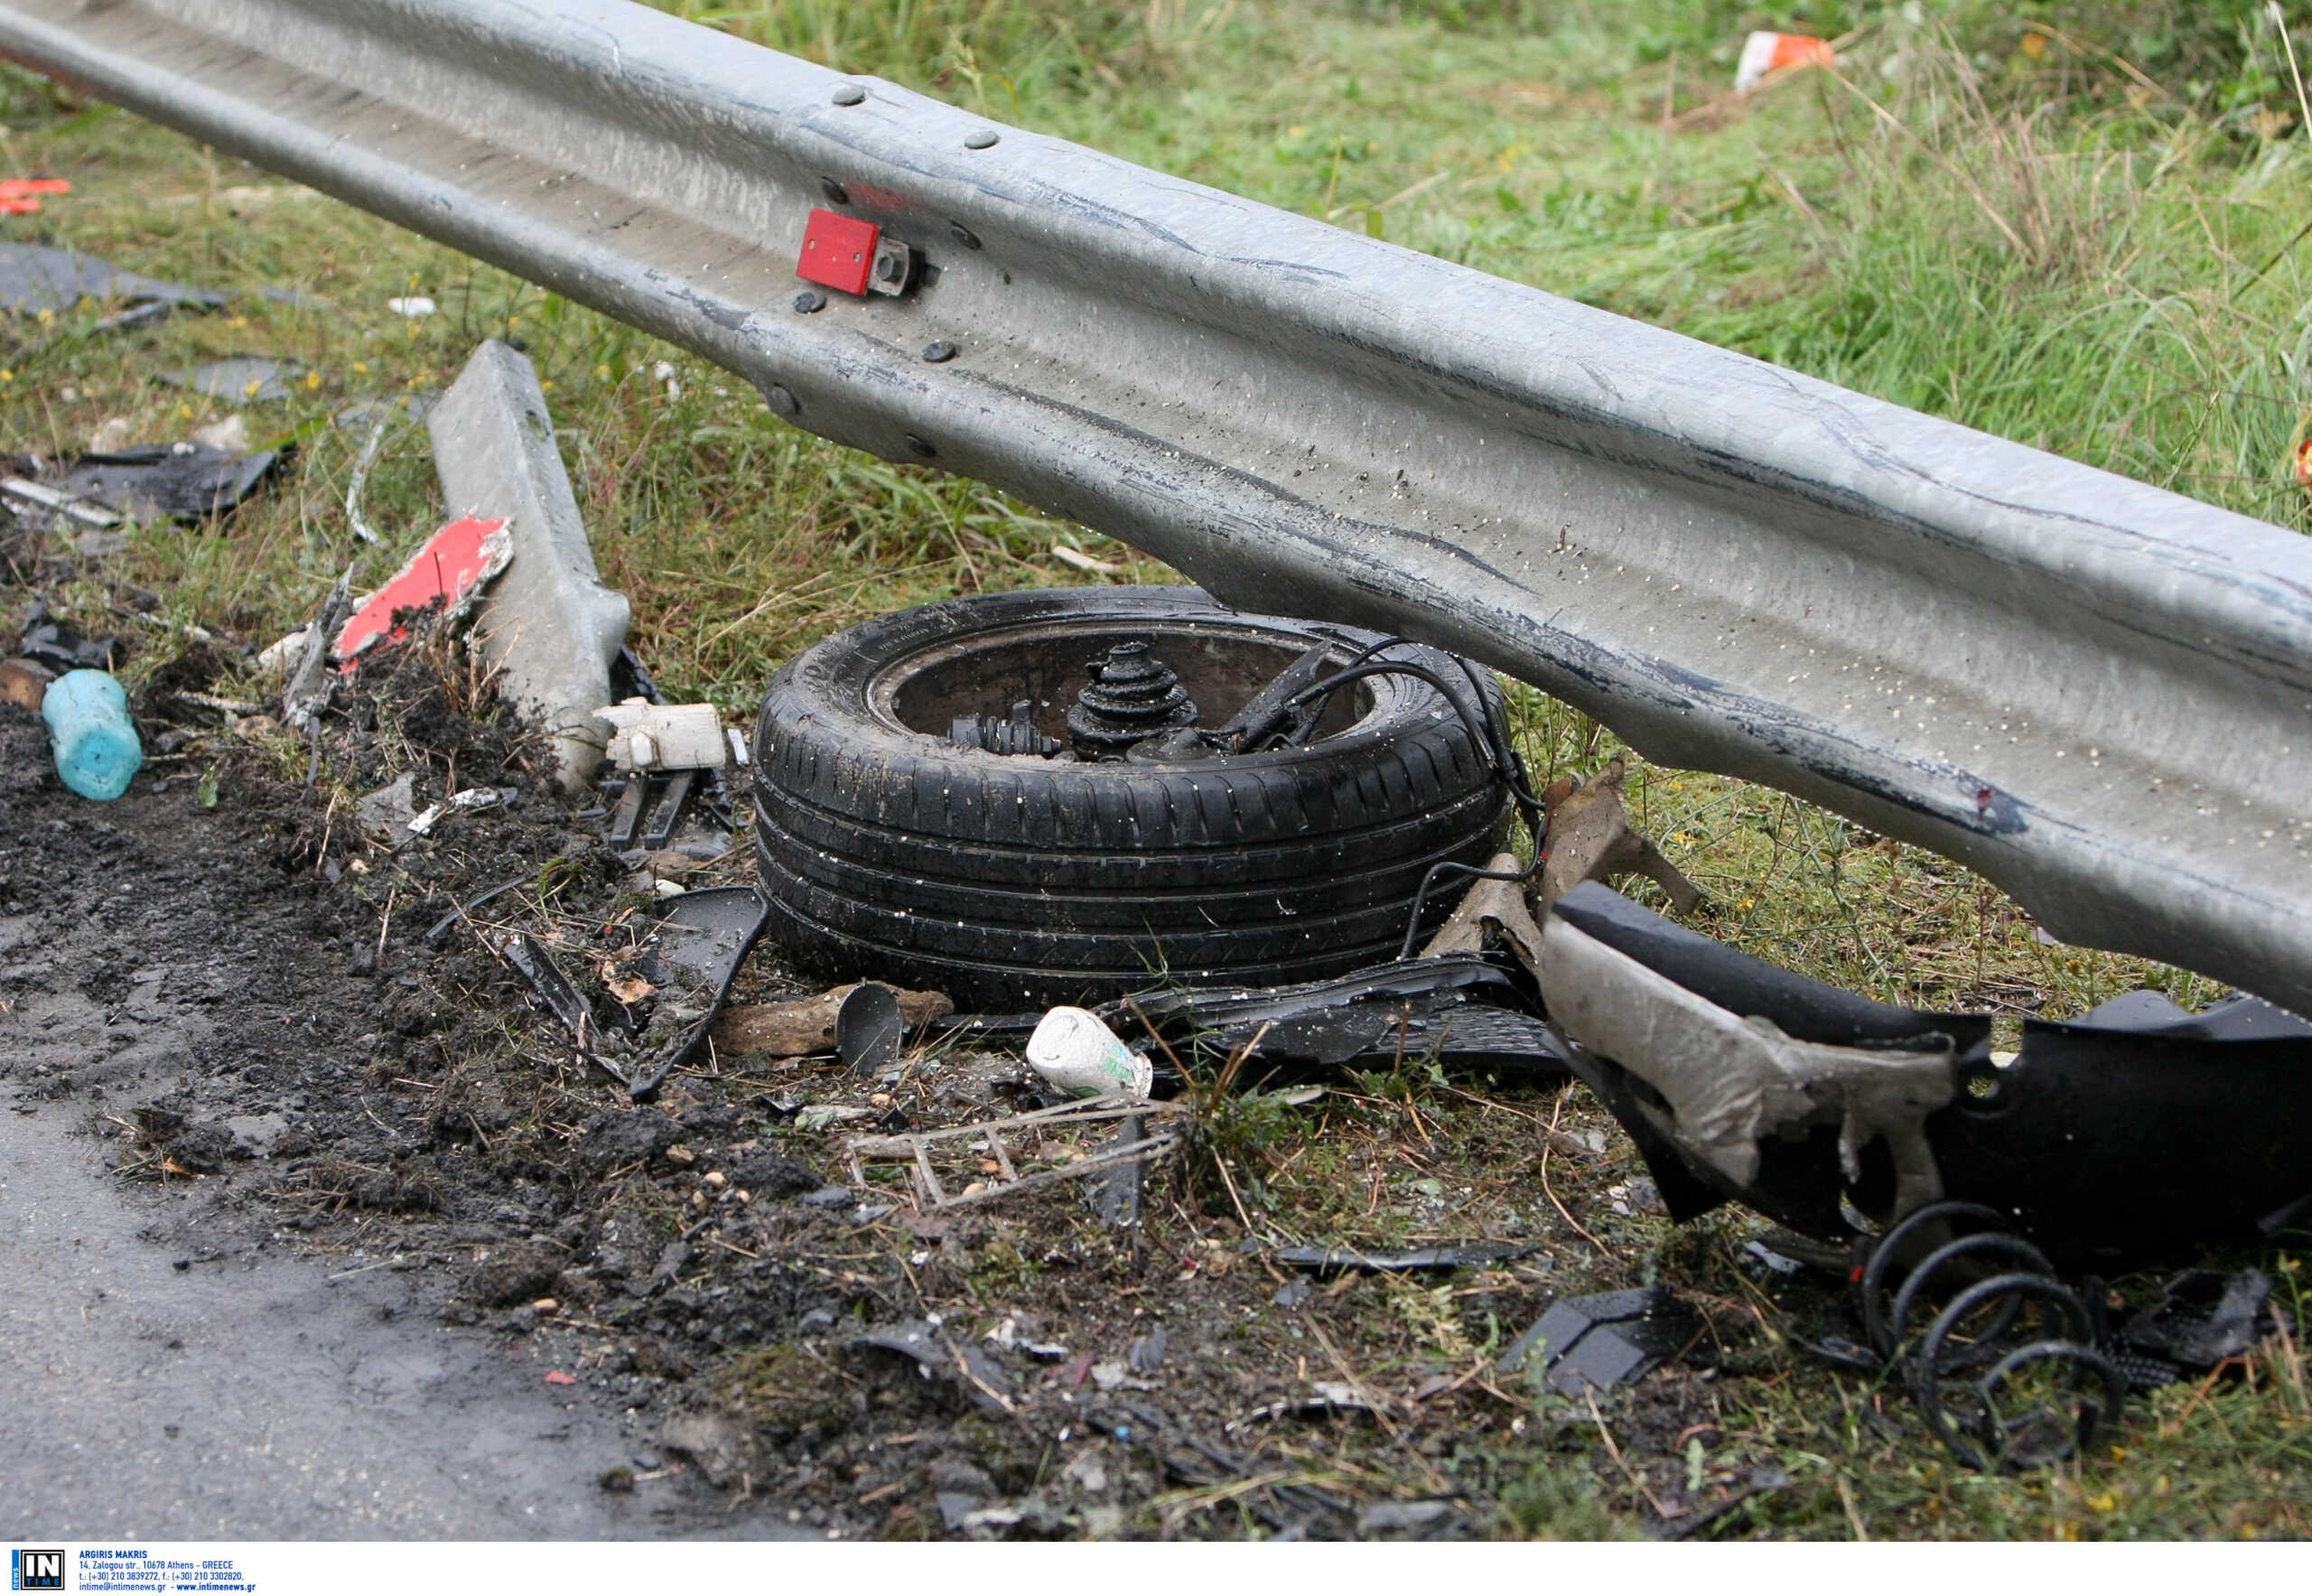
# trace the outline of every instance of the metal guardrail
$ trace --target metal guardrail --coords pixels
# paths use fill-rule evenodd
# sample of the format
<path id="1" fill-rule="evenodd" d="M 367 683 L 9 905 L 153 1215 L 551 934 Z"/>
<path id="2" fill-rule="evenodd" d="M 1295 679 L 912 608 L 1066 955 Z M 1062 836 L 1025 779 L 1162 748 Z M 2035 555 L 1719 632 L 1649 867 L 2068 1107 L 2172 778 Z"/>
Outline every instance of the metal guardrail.
<path id="1" fill-rule="evenodd" d="M 977 476 L 1154 553 L 1242 605 L 1384 628 L 1468 652 L 1602 717 L 1647 757 L 1768 782 L 1964 862 L 2011 890 L 2058 938 L 2163 957 L 2312 1012 L 2312 540 L 1520 286 L 609 0 L 0 0 L 0 49 L 135 109 L 648 330 L 751 379 L 781 415 L 834 440 Z M 806 212 L 820 205 L 877 222 L 921 258 L 916 289 L 794 309 Z"/>

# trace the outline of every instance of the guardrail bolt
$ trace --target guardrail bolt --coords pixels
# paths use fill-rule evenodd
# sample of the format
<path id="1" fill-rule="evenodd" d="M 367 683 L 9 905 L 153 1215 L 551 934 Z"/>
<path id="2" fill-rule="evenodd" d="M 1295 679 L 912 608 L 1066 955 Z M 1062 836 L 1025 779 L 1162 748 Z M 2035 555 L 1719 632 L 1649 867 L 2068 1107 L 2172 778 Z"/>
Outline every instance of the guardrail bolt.
<path id="1" fill-rule="evenodd" d="M 823 309 L 826 302 L 824 296 L 816 291 L 806 290 L 797 294 L 792 302 L 794 310 L 799 313 L 812 313 Z"/>
<path id="2" fill-rule="evenodd" d="M 1000 135 L 993 130 L 982 129 L 972 132 L 965 137 L 964 144 L 967 149 L 979 150 L 992 147 L 999 142 Z"/>
<path id="3" fill-rule="evenodd" d="M 845 84 L 835 89 L 831 97 L 833 103 L 842 107 L 853 107 L 863 102 L 867 97 L 864 89 L 855 84 Z"/>
<path id="4" fill-rule="evenodd" d="M 763 393 L 767 403 L 776 413 L 790 417 L 799 414 L 799 403 L 794 394 L 784 386 L 773 384 L 764 388 Z"/>
<path id="5" fill-rule="evenodd" d="M 936 457 L 936 451 L 931 443 L 918 435 L 910 433 L 904 435 L 903 441 L 908 452 L 918 458 L 928 460 Z"/>
<path id="6" fill-rule="evenodd" d="M 959 246 L 968 249 L 979 249 L 982 246 L 982 241 L 972 230 L 960 222 L 950 222 L 951 236 Z"/>
<path id="7" fill-rule="evenodd" d="M 823 194 L 832 204 L 845 205 L 849 203 L 847 190 L 841 182 L 830 176 L 822 176 L 819 181 Z"/>
<path id="8" fill-rule="evenodd" d="M 933 341 L 926 345 L 922 351 L 922 359 L 928 363 L 943 363 L 953 359 L 958 352 L 957 346 L 949 341 L 942 340 Z"/>

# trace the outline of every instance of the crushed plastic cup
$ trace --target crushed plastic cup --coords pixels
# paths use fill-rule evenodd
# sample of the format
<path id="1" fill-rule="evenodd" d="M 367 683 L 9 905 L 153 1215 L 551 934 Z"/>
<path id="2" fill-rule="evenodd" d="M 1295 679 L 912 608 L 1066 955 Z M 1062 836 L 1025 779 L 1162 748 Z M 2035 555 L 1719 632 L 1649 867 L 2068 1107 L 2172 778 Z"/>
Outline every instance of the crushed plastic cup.
<path id="1" fill-rule="evenodd" d="M 1080 1007 L 1060 1006 L 1049 1010 L 1029 1039 L 1025 1059 L 1039 1078 L 1058 1090 L 1081 1098 L 1120 1094 L 1134 1098 L 1147 1098 L 1152 1085 L 1152 1069 L 1145 1056 L 1131 1050 L 1099 1018 Z"/>

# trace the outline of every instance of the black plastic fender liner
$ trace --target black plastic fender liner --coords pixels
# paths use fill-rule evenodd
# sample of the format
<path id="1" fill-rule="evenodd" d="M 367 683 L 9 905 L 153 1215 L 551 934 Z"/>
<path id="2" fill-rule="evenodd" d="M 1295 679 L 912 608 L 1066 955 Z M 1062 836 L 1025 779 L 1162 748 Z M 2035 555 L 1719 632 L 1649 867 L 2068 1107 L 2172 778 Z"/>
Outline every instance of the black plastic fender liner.
<path id="1" fill-rule="evenodd" d="M 961 600 L 881 617 L 822 641 L 782 667 L 769 689 L 756 739 L 757 845 L 774 936 L 803 966 L 833 976 L 869 976 L 946 991 L 962 1007 L 994 1010 L 1113 997 L 1167 979 L 1260 984 L 1329 978 L 1392 957 L 1423 873 L 1438 861 L 1481 862 L 1500 836 L 1507 794 L 1484 742 L 1444 694 L 1413 677 L 1374 677 L 1342 687 L 1307 746 L 1210 759 L 1092 762 L 986 752 L 947 739 L 952 721 L 1029 702 L 1038 731 L 1066 742 L 1066 718 L 1097 658 L 1114 643 L 1142 639 L 1182 679 L 1207 727 L 1222 724 L 1269 680 L 1315 645 L 1336 670 L 1383 639 L 1375 633 L 1229 611 L 1194 587 L 1031 591 Z M 1450 655 L 1406 645 L 1385 653 L 1453 682 L 1470 680 Z M 1498 687 L 1481 671 L 1468 698 L 1501 714 Z"/>
<path id="2" fill-rule="evenodd" d="M 1561 899 L 1552 917 L 1731 1014 L 1764 1017 L 1794 1039 L 1855 1050 L 1859 1068 L 1873 1050 L 1938 1035 L 1953 1044 L 1953 1096 L 1924 1125 L 1946 1197 L 1995 1209 L 2060 1268 L 2112 1271 L 2214 1240 L 2265 1236 L 2312 1218 L 2312 1023 L 2250 996 L 2193 1015 L 2155 994 L 2128 994 L 2071 1022 L 2028 1022 L 2019 1052 L 2002 1067 L 1990 1058 L 1989 1017 L 1916 1011 L 1875 1003 L 1732 950 L 1591 882 Z M 1851 1237 L 1841 1199 L 1886 1218 L 1885 1153 L 1866 1147 L 1861 1182 L 1848 1182 L 1838 1162 L 1836 1125 L 1794 1122 L 1760 1140 L 1756 1177 L 1737 1184 L 1682 1143 L 1674 1116 L 1640 1074 L 1647 1060 L 1608 1059 L 1574 1040 L 1570 1064 L 1624 1125 L 1651 1168 L 1673 1218 L 1683 1221 L 1733 1199 L 1812 1236 Z"/>

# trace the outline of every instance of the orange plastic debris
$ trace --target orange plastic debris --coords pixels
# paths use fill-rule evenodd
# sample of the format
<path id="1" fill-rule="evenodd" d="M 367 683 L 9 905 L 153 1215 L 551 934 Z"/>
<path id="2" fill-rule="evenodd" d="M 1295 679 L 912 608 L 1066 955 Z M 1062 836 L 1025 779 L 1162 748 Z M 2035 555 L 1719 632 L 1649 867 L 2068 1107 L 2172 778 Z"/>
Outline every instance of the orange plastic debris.
<path id="1" fill-rule="evenodd" d="M 37 212 L 42 210 L 40 196 L 69 194 L 71 186 L 68 181 L 53 179 L 0 180 L 0 214 L 22 214 Z"/>
<path id="2" fill-rule="evenodd" d="M 2295 469 L 2300 483 L 2308 490 L 2312 490 L 2312 437 L 2308 437 L 2298 445 L 2295 453 Z"/>
<path id="3" fill-rule="evenodd" d="M 1759 31 L 1748 34 L 1739 61 L 1734 88 L 1739 92 L 1750 89 L 1772 74 L 1801 66 L 1832 67 L 1836 61 L 1835 51 L 1827 41 L 1812 36 Z"/>

